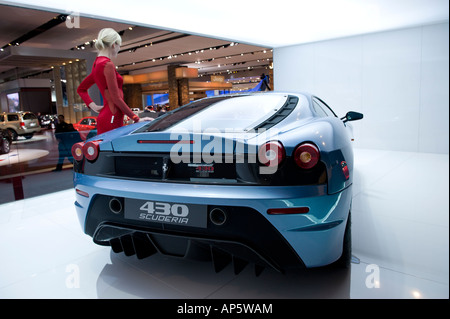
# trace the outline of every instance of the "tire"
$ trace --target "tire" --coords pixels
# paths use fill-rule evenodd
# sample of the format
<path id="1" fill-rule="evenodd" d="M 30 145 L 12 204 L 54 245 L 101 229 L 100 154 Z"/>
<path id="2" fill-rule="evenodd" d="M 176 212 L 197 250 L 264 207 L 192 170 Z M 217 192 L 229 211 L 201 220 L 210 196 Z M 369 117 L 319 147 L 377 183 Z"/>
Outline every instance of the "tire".
<path id="1" fill-rule="evenodd" d="M 18 136 L 17 132 L 12 129 L 8 129 L 12 138 L 12 141 L 17 141 L 18 137 Z"/>
<path id="2" fill-rule="evenodd" d="M 2 147 L 0 149 L 0 154 L 6 154 L 10 152 L 10 143 L 8 139 L 4 138 L 3 139 Z"/>
<path id="3" fill-rule="evenodd" d="M 34 133 L 30 133 L 32 134 L 28 134 L 22 135 L 26 138 L 24 139 L 31 139 L 33 137 Z"/>
<path id="4" fill-rule="evenodd" d="M 334 267 L 341 268 L 350 268 L 351 264 L 352 249 L 351 232 L 351 212 L 349 212 L 349 213 L 345 230 L 343 244 L 343 251 L 341 256 L 337 261 L 332 264 Z"/>

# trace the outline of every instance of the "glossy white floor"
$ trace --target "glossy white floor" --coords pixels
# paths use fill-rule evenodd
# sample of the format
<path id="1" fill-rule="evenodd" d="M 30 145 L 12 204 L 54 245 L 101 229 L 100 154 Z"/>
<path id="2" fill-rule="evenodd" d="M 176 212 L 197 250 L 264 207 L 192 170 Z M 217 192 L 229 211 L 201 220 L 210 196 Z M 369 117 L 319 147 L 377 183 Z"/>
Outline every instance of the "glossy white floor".
<path id="1" fill-rule="evenodd" d="M 156 255 L 143 260 L 112 253 L 109 248 L 95 245 L 81 230 L 73 207 L 74 191 L 68 190 L 0 205 L 0 298 L 163 298 L 167 299 L 212 298 L 354 298 L 449 298 L 449 155 L 443 155 L 358 149 L 355 153 L 356 166 L 355 171 L 353 210 L 353 255 L 361 261 L 353 264 L 350 271 L 325 269 L 301 271 L 283 275 L 267 269 L 257 278 L 249 266 L 238 275 L 234 275 L 230 265 L 217 275 L 209 263 L 187 261 Z"/>

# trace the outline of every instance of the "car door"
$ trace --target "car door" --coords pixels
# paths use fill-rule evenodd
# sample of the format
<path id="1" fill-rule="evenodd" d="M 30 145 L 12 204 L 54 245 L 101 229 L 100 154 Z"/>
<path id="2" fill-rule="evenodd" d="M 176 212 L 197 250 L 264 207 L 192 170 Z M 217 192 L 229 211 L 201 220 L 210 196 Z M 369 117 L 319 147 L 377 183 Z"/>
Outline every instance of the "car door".
<path id="1" fill-rule="evenodd" d="M 89 124 L 89 119 L 85 118 L 87 119 L 83 119 L 80 123 L 79 130 L 82 131 L 88 130 L 90 129 Z"/>
<path id="2" fill-rule="evenodd" d="M 88 129 L 92 129 L 96 128 L 96 122 L 95 118 L 89 118 L 88 121 L 89 121 L 88 126 L 89 124 Z"/>

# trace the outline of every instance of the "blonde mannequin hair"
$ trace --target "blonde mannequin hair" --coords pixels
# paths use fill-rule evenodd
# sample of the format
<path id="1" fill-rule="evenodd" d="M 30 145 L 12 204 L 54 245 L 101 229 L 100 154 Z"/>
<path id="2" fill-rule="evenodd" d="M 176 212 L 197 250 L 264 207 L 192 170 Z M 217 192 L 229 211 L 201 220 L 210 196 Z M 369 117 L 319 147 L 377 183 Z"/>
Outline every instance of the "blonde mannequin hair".
<path id="1" fill-rule="evenodd" d="M 122 41 L 121 37 L 114 29 L 110 28 L 105 28 L 101 30 L 100 29 L 97 40 L 95 44 L 96 49 L 100 51 L 104 49 L 108 48 L 115 44 L 121 45 Z"/>

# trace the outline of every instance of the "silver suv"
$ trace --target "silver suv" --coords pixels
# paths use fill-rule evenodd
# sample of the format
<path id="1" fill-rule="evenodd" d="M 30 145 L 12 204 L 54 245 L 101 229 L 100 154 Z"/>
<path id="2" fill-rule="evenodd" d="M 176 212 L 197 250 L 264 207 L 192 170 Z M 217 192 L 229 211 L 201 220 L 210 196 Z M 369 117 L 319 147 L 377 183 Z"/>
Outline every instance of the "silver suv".
<path id="1" fill-rule="evenodd" d="M 42 131 L 38 119 L 34 113 L 25 111 L 26 112 L 4 113 L 0 113 L 0 128 L 11 131 L 10 132 L 13 140 L 17 140 L 18 136 L 23 136 L 27 139 L 31 139 L 35 132 L 36 133 Z"/>

